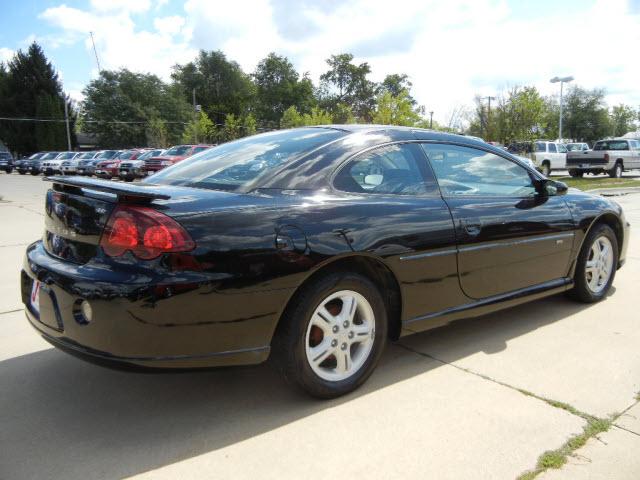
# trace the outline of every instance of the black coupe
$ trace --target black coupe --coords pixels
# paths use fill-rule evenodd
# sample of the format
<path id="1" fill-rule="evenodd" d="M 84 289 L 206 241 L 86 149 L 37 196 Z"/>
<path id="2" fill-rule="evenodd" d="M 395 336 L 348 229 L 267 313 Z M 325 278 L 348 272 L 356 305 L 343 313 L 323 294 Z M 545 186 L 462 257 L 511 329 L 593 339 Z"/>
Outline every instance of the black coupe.
<path id="1" fill-rule="evenodd" d="M 580 302 L 601 301 L 611 286 L 616 271 L 624 262 L 630 228 L 618 203 L 572 189 L 544 177 L 503 150 L 474 139 L 418 129 L 365 125 L 306 127 L 267 133 L 227 143 L 196 155 L 135 185 L 73 177 L 49 177 L 43 239 L 28 246 L 21 279 L 23 300 L 30 323 L 45 339 L 63 350 L 100 363 L 178 369 L 260 363 L 271 356 L 289 380 L 317 397 L 335 397 L 357 388 L 373 371 L 387 340 L 565 291 Z"/>

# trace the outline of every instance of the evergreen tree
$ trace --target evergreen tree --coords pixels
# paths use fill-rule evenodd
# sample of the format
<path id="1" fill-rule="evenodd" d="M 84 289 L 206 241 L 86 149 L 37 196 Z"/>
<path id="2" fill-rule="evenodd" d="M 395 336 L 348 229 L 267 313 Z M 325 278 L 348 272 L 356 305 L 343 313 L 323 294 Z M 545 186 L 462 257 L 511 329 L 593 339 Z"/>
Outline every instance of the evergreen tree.
<path id="1" fill-rule="evenodd" d="M 52 65 L 47 59 L 41 47 L 35 42 L 29 46 L 27 52 L 19 51 L 8 63 L 6 68 L 1 68 L 0 79 L 2 95 L 0 95 L 0 111 L 7 117 L 53 120 L 60 120 L 60 122 L 8 121 L 0 121 L 0 135 L 11 150 L 24 154 L 41 149 L 43 145 L 54 146 L 58 149 L 67 148 L 66 127 L 64 123 L 64 102 L 68 100 L 63 93 L 57 74 Z M 75 117 L 70 109 L 70 128 L 72 132 L 72 146 L 75 145 L 74 125 Z M 40 136 L 46 140 L 40 141 Z"/>

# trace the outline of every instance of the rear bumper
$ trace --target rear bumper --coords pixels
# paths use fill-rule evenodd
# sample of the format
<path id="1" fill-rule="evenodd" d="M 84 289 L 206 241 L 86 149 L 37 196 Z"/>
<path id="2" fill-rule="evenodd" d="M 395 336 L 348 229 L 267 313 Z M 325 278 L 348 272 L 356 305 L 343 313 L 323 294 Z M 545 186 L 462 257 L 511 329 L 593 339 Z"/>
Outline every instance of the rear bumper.
<path id="1" fill-rule="evenodd" d="M 186 272 L 137 275 L 125 269 L 107 271 L 105 264 L 78 265 L 62 261 L 48 254 L 40 241 L 28 246 L 21 276 L 22 297 L 28 321 L 45 339 L 60 349 L 95 362 L 176 369 L 254 364 L 265 361 L 269 357 L 271 339 L 277 320 L 274 310 L 274 302 L 279 303 L 290 294 L 289 290 L 256 292 L 245 295 L 218 291 L 213 275 L 200 272 Z M 39 312 L 31 304 L 31 289 L 35 279 L 41 282 Z M 84 301 L 89 301 L 93 313 L 89 321 L 82 316 L 80 305 Z"/>

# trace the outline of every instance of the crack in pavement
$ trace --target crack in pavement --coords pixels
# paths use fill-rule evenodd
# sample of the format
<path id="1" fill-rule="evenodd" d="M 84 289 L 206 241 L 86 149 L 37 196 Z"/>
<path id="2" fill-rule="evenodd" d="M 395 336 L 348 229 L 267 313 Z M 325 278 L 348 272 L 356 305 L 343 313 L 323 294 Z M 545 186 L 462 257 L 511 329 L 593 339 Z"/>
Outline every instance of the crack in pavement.
<path id="1" fill-rule="evenodd" d="M 426 353 L 419 351 L 400 343 L 395 344 L 406 350 L 441 363 L 455 368 L 466 373 L 474 375 L 485 380 L 490 381 L 499 385 L 516 391 L 524 395 L 532 397 L 538 400 L 542 401 L 550 406 L 564 410 L 587 421 L 597 418 L 596 416 L 580 411 L 569 404 L 540 396 L 534 393 L 514 386 L 477 372 L 443 360 Z M 627 411 L 630 407 L 624 410 Z"/>
<path id="2" fill-rule="evenodd" d="M 640 433 L 633 431 L 621 426 L 614 423 L 613 426 L 614 427 L 625 431 L 632 434 L 640 437 Z"/>
<path id="3" fill-rule="evenodd" d="M 0 311 L 0 315 L 2 315 L 12 313 L 19 312 L 23 310 L 22 308 L 17 308 L 19 309 L 12 310 L 1 312 Z"/>

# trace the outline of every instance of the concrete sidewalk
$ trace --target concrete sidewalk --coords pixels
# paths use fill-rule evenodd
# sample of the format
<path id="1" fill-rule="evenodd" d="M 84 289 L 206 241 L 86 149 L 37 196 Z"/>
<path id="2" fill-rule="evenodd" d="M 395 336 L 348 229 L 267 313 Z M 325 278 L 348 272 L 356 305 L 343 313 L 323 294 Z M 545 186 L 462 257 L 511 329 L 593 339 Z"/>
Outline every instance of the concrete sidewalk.
<path id="1" fill-rule="evenodd" d="M 146 374 L 112 371 L 88 364 L 55 350 L 37 336 L 21 313 L 18 276 L 25 246 L 42 235 L 45 184 L 37 177 L 0 174 L 0 222 L 0 364 L 0 409 L 3 419 L 0 431 L 0 479 L 55 478 L 76 479 L 133 477 L 146 478 L 370 478 L 512 479 L 534 468 L 542 452 L 558 449 L 587 425 L 584 415 L 602 418 L 619 413 L 612 427 L 577 450 L 560 470 L 548 470 L 536 478 L 640 478 L 640 409 L 636 395 L 640 390 L 640 361 L 637 290 L 640 271 L 640 194 L 618 198 L 633 226 L 628 264 L 618 272 L 613 293 L 603 302 L 590 306 L 577 304 L 559 296 L 407 338 L 387 349 L 377 370 L 362 390 L 330 402 L 315 401 L 290 389 L 267 365 L 180 374 Z"/>

